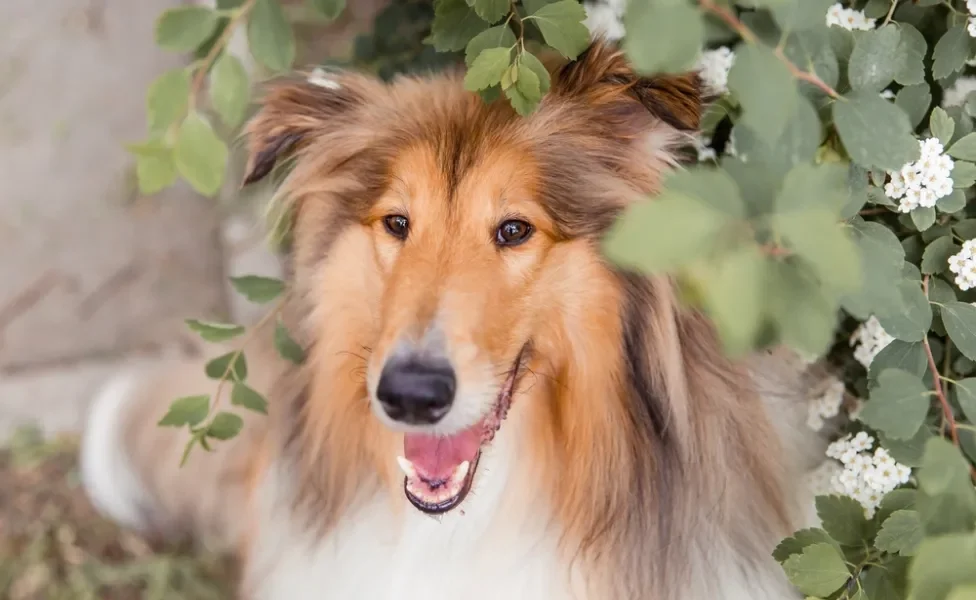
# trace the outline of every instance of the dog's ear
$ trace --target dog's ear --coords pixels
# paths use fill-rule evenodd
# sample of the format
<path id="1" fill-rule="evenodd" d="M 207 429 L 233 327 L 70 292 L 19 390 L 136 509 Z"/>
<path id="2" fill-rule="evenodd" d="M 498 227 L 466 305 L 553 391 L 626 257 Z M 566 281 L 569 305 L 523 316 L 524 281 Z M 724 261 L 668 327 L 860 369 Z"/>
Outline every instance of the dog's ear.
<path id="1" fill-rule="evenodd" d="M 575 60 L 557 68 L 553 74 L 553 92 L 563 97 L 579 100 L 599 113 L 618 134 L 630 137 L 647 133 L 647 128 L 662 124 L 679 131 L 692 132 L 699 128 L 704 104 L 701 81 L 696 71 L 680 75 L 641 76 L 633 68 L 622 51 L 614 42 L 598 39 Z"/>
<path id="2" fill-rule="evenodd" d="M 248 138 L 248 161 L 243 185 L 255 182 L 265 177 L 274 167 L 320 136 L 356 121 L 362 107 L 383 90 L 383 84 L 377 80 L 351 73 L 323 73 L 318 71 L 301 79 L 295 78 L 279 81 L 270 86 L 258 112 L 247 124 L 244 132 Z"/>

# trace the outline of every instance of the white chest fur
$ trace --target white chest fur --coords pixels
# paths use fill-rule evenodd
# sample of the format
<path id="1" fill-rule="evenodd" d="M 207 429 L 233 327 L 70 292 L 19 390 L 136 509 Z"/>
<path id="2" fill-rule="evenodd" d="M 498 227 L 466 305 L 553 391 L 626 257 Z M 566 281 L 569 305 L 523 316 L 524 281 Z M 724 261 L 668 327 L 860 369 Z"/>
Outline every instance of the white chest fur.
<path id="1" fill-rule="evenodd" d="M 325 537 L 316 537 L 300 529 L 300 524 L 293 521 L 280 495 L 281 485 L 272 485 L 274 473 L 261 488 L 260 533 L 252 550 L 246 587 L 256 600 L 484 600 L 503 598 L 507 600 L 567 599 L 586 600 L 584 595 L 570 592 L 568 569 L 559 558 L 556 548 L 557 532 L 546 525 L 545 514 L 518 516 L 503 510 L 509 463 L 492 448 L 485 451 L 474 488 L 460 508 L 436 519 L 406 506 L 399 516 L 393 512 L 388 496 L 381 494 L 361 505 Z"/>

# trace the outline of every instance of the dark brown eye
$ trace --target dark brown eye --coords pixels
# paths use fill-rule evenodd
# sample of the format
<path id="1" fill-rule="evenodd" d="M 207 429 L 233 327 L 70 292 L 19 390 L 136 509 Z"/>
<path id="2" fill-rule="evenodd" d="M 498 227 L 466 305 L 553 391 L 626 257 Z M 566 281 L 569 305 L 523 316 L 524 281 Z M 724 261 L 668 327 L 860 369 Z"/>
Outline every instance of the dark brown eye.
<path id="1" fill-rule="evenodd" d="M 520 220 L 507 220 L 500 225 L 496 232 L 496 243 L 501 246 L 515 246 L 524 242 L 530 238 L 533 232 L 533 227 L 527 222 Z"/>
<path id="2" fill-rule="evenodd" d="M 388 233 L 401 240 L 406 239 L 409 228 L 409 222 L 407 218 L 401 215 L 391 215 L 384 217 L 383 222 Z"/>

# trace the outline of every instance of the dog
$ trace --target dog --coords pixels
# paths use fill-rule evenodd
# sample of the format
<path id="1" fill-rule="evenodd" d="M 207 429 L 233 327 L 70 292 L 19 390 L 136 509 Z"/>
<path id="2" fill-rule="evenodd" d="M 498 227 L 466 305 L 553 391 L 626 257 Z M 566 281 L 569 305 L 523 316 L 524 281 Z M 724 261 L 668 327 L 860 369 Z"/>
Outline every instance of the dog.
<path id="1" fill-rule="evenodd" d="M 803 360 L 781 347 L 731 361 L 706 317 L 678 301 L 675 284 L 666 277 L 633 273 L 609 263 L 600 251 L 603 238 L 625 207 L 654 196 L 697 130 L 705 101 L 697 74 L 640 77 L 615 45 L 597 39 L 576 61 L 547 61 L 552 86 L 534 114 L 520 118 L 504 100 L 488 103 L 465 89 L 459 72 L 401 77 L 388 83 L 360 73 L 336 72 L 312 80 L 288 78 L 273 84 L 248 127 L 248 183 L 267 177 L 277 165 L 288 165 L 278 195 L 295 219 L 282 318 L 307 353 L 300 367 L 275 356 L 266 324 L 246 351 L 249 384 L 269 397 L 269 415 L 248 414 L 242 435 L 178 464 L 189 433 L 155 425 L 173 398 L 217 391 L 196 360 L 176 360 L 120 376 L 105 388 L 93 406 L 83 445 L 82 472 L 87 491 L 99 509 L 130 528 L 161 535 L 189 534 L 242 557 L 241 597 L 257 600 L 370 599 L 778 600 L 798 597 L 770 554 L 779 540 L 810 521 L 811 498 L 799 478 L 803 464 L 823 449 L 802 427 L 809 370 Z M 230 405 L 226 384 L 215 401 Z"/>

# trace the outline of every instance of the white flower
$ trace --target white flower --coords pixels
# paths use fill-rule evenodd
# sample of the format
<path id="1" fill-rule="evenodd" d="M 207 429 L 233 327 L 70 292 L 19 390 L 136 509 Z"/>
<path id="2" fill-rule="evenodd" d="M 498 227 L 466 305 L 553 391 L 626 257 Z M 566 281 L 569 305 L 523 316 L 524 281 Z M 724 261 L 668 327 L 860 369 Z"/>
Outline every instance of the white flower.
<path id="1" fill-rule="evenodd" d="M 620 12 L 611 4 L 600 2 L 586 2 L 583 4 L 586 14 L 584 22 L 593 36 L 601 35 L 612 40 L 617 40 L 623 37 L 625 33 L 625 29 L 621 19 L 622 8 Z"/>
<path id="2" fill-rule="evenodd" d="M 944 91 L 942 105 L 944 107 L 962 106 L 965 102 L 967 97 L 971 92 L 976 91 L 976 77 L 968 77 L 964 76 L 956 79 L 952 86 Z"/>
<path id="3" fill-rule="evenodd" d="M 808 411 L 807 426 L 814 431 L 820 431 L 824 424 L 824 420 L 835 417 L 839 414 L 841 406 L 843 402 L 845 389 L 844 383 L 833 377 L 831 381 L 821 394 L 808 400 Z"/>
<path id="4" fill-rule="evenodd" d="M 841 461 L 844 467 L 838 472 L 835 467 L 830 481 L 834 492 L 853 498 L 860 503 L 867 517 L 871 518 L 884 496 L 899 486 L 909 482 L 911 474 L 911 468 L 894 461 L 885 449 L 879 447 L 872 453 L 870 452 L 875 440 L 865 432 L 860 432 L 853 438 L 849 435 L 828 445 L 827 456 Z M 829 472 L 827 467 L 821 466 L 816 470 L 820 476 Z"/>
<path id="5" fill-rule="evenodd" d="M 320 67 L 316 67 L 307 78 L 307 81 L 311 84 L 333 90 L 341 89 L 341 86 L 336 79 Z"/>
<path id="6" fill-rule="evenodd" d="M 884 187 L 885 195 L 893 200 L 899 200 L 898 208 L 899 212 L 908 213 L 919 207 L 933 208 L 939 199 L 951 194 L 953 190 L 951 171 L 954 165 L 952 159 L 944 153 L 944 148 L 940 141 L 935 137 L 920 140 L 920 158 L 916 161 L 903 165 L 899 170 L 888 173 L 890 180 Z"/>
<path id="7" fill-rule="evenodd" d="M 824 495 L 828 495 L 834 491 L 832 481 L 843 472 L 842 468 L 835 460 L 825 460 L 816 468 L 806 473 L 804 478 L 810 492 L 815 496 Z"/>
<path id="8" fill-rule="evenodd" d="M 695 137 L 694 141 L 698 156 L 698 161 L 703 162 L 709 160 L 716 160 L 717 156 L 716 151 L 710 147 L 711 142 L 711 138 L 700 134 Z"/>
<path id="9" fill-rule="evenodd" d="M 869 367 L 874 358 L 880 351 L 894 340 L 883 328 L 877 318 L 872 316 L 857 328 L 851 338 L 851 345 L 858 344 L 853 355 L 865 368 Z"/>
<path id="10" fill-rule="evenodd" d="M 880 97 L 887 100 L 890 100 L 895 98 L 895 94 L 892 90 L 886 89 L 887 90 L 883 90 L 880 94 Z"/>
<path id="11" fill-rule="evenodd" d="M 823 418 L 812 404 L 808 409 L 808 414 L 806 422 L 807 427 L 813 431 L 820 431 L 824 425 L 824 420 Z"/>
<path id="12" fill-rule="evenodd" d="M 970 17 L 968 20 L 967 31 L 971 37 L 976 37 L 976 17 Z"/>
<path id="13" fill-rule="evenodd" d="M 858 452 L 870 450 L 873 446 L 874 442 L 874 438 L 863 431 L 856 434 L 850 442 L 850 448 L 851 448 Z"/>
<path id="14" fill-rule="evenodd" d="M 840 3 L 836 3 L 829 8 L 826 15 L 826 24 L 829 26 L 835 26 L 850 30 L 866 30 L 873 29 L 875 25 L 875 19 L 871 19 L 867 18 L 863 11 L 859 11 L 852 9 L 844 8 Z"/>
<path id="15" fill-rule="evenodd" d="M 728 75 L 735 59 L 734 51 L 724 46 L 717 49 L 704 52 L 699 60 L 698 69 L 703 82 L 714 93 L 722 94 L 728 92 Z"/>
<path id="16" fill-rule="evenodd" d="M 967 9 L 970 14 L 972 14 L 976 15 L 976 0 L 967 0 L 966 3 Z"/>
<path id="17" fill-rule="evenodd" d="M 956 275 L 954 280 L 959 289 L 965 291 L 970 289 L 976 286 L 976 254 L 976 240 L 967 240 L 959 252 L 949 257 L 948 262 L 949 270 Z"/>

